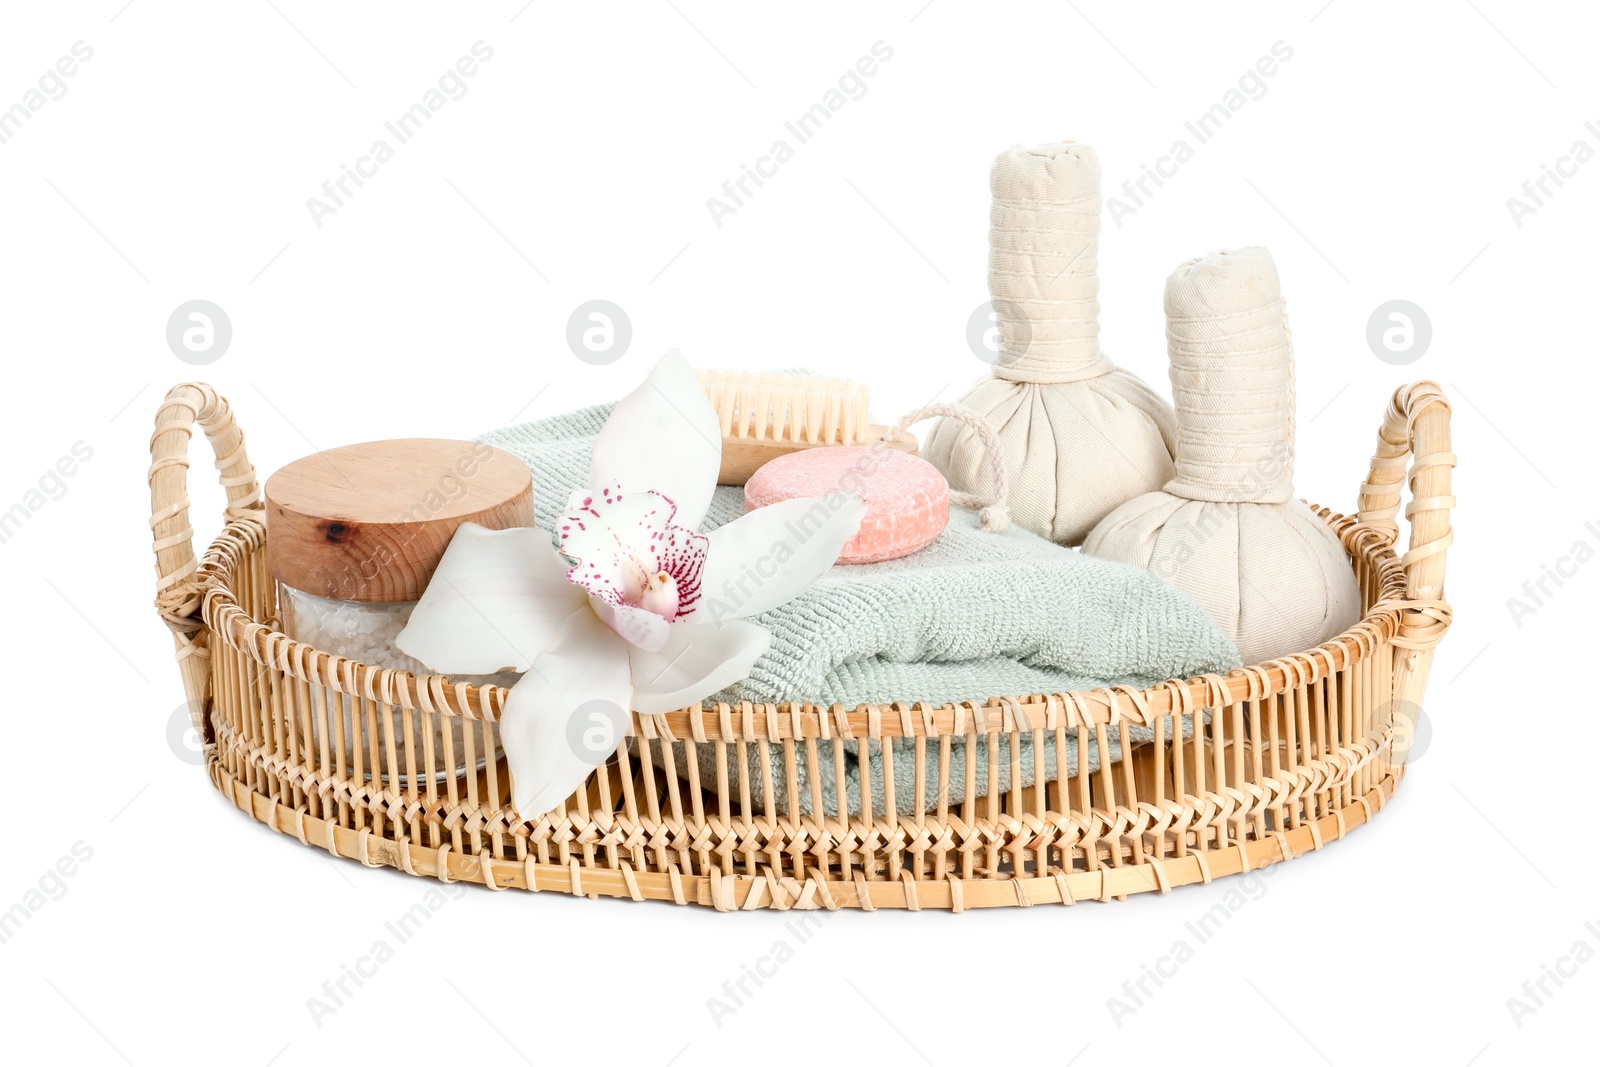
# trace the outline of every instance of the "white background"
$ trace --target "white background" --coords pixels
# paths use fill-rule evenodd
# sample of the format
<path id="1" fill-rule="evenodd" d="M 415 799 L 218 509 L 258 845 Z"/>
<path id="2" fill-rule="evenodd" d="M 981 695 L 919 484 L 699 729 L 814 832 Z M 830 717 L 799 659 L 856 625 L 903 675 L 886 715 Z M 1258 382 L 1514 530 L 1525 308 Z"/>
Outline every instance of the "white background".
<path id="1" fill-rule="evenodd" d="M 376 1054 L 425 1062 L 1073 1062 L 1333 1062 L 1520 1063 L 1556 1056 L 1591 1029 L 1600 962 L 1584 966 L 1518 1027 L 1506 1002 L 1594 930 L 1592 618 L 1599 566 L 1585 565 L 1519 626 L 1506 602 L 1582 540 L 1600 547 L 1591 464 L 1594 253 L 1600 161 L 1583 167 L 1518 227 L 1505 202 L 1600 121 L 1592 14 L 1574 5 L 1340 0 L 1222 5 L 798 5 L 781 15 L 697 0 L 594 7 L 511 0 L 448 11 L 415 5 L 96 0 L 0 13 L 0 109 L 17 102 L 80 39 L 94 54 L 0 149 L 0 311 L 8 392 L 0 511 L 20 501 L 79 440 L 94 453 L 0 550 L 6 619 L 6 823 L 0 910 L 21 901 L 77 842 L 93 853 L 0 949 L 0 1006 L 8 1058 L 137 1064 L 353 1062 Z M 216 795 L 169 723 L 183 696 L 152 598 L 144 449 L 158 399 L 175 381 L 207 379 L 232 399 L 262 474 L 314 449 L 387 436 L 463 436 L 622 393 L 670 346 L 708 368 L 810 367 L 870 381 L 880 418 L 963 389 L 982 372 L 963 334 L 985 291 L 988 163 L 1007 144 L 1074 138 L 1098 147 L 1108 196 L 1158 157 L 1280 39 L 1294 55 L 1154 198 L 1102 234 L 1103 345 L 1112 357 L 1166 391 L 1161 282 L 1177 262 L 1215 247 L 1267 243 L 1279 263 L 1298 345 L 1300 493 L 1351 510 L 1385 400 L 1400 382 L 1435 377 L 1454 398 L 1459 508 L 1448 590 L 1458 612 L 1427 697 L 1433 739 L 1379 820 L 1324 852 L 1284 866 L 1120 1028 L 1106 1003 L 1235 886 L 1227 881 L 1119 904 L 976 914 L 836 914 L 720 1027 L 706 1002 L 783 938 L 785 917 L 464 889 L 320 1027 L 307 1006 L 433 884 L 330 859 L 251 823 Z M 705 203 L 881 39 L 894 53 L 812 141 L 718 228 Z M 481 39 L 494 58 L 319 229 L 305 205 Z M 626 308 L 634 340 L 620 361 L 598 369 L 574 358 L 563 337 L 572 308 L 596 297 Z M 200 297 L 227 310 L 234 340 L 209 367 L 180 363 L 164 340 L 172 309 Z M 1365 342 L 1372 309 L 1401 297 L 1431 316 L 1432 347 L 1410 367 L 1380 362 Z M 201 538 L 215 532 L 221 497 L 201 460 L 193 486 Z"/>

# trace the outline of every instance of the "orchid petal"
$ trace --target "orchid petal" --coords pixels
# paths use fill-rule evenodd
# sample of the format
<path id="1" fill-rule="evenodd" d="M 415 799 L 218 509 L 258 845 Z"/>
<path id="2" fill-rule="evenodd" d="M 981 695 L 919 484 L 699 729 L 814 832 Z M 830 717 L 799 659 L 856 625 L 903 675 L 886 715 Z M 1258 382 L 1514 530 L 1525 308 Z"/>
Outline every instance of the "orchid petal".
<path id="1" fill-rule="evenodd" d="M 836 492 L 825 497 L 791 499 L 758 508 L 711 532 L 699 604 L 685 621 L 702 622 L 752 616 L 782 604 L 805 591 L 836 562 L 844 545 L 858 533 L 866 508 L 861 498 Z"/>
<path id="2" fill-rule="evenodd" d="M 621 604 L 612 604 L 607 601 L 592 597 L 588 601 L 596 617 L 617 636 L 624 640 L 628 645 L 650 651 L 659 650 L 666 644 L 672 625 L 661 616 L 639 607 Z"/>
<path id="3" fill-rule="evenodd" d="M 633 706 L 640 714 L 662 714 L 692 705 L 746 677 L 757 659 L 769 648 L 771 632 L 756 624 L 734 619 L 718 624 L 685 622 L 673 625 L 666 645 L 653 653 L 633 646 L 629 652 L 634 687 Z"/>
<path id="4" fill-rule="evenodd" d="M 585 588 L 593 598 L 616 605 L 640 606 L 642 595 L 655 574 L 668 574 L 677 598 L 668 622 L 688 613 L 700 596 L 701 575 L 708 545 L 707 538 L 673 522 L 677 506 L 668 498 L 656 492 L 626 492 L 609 485 L 575 493 L 556 525 L 561 552 L 578 563 L 568 574 L 569 580 Z"/>
<path id="5" fill-rule="evenodd" d="M 527 670 L 532 662 L 554 643 L 566 618 L 587 604 L 582 591 L 567 581 L 567 567 L 547 532 L 532 528 L 493 530 L 466 522 L 457 529 L 423 595 L 394 643 L 398 649 L 436 671 L 455 674 L 485 674 Z"/>
<path id="6" fill-rule="evenodd" d="M 614 753 L 626 734 L 631 697 L 628 648 L 583 605 L 567 619 L 555 644 L 537 658 L 523 678 L 510 690 L 500 720 L 500 735 L 512 781 L 512 805 L 525 819 L 537 818 L 574 793 L 596 767 Z"/>
<path id="7" fill-rule="evenodd" d="M 592 486 L 619 485 L 629 491 L 655 491 L 677 502 L 679 524 L 695 530 L 706 514 L 717 482 L 721 461 L 721 434 L 719 421 L 693 369 L 675 349 L 661 358 L 640 386 L 620 400 L 600 430 L 593 449 L 588 484 Z"/>

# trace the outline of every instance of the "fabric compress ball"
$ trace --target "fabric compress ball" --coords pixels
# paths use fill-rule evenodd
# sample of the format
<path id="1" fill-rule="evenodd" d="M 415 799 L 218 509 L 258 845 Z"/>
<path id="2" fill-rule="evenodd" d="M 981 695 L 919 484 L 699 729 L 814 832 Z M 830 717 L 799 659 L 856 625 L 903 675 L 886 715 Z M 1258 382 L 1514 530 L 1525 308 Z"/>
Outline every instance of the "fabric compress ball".
<path id="1" fill-rule="evenodd" d="M 1236 642 L 1246 663 L 1256 663 L 1307 649 L 1342 633 L 1360 617 L 1359 591 L 1343 546 L 1329 527 L 1293 495 L 1293 359 L 1276 267 L 1265 248 L 1219 251 L 1181 265 L 1168 279 L 1165 294 L 1171 377 L 1177 417 L 1176 474 L 1163 490 L 1136 497 L 1114 511 L 1090 533 L 1082 550 L 1101 558 L 1145 566 L 1196 599 Z"/>
<path id="2" fill-rule="evenodd" d="M 1013 148 L 999 154 L 993 166 L 989 270 L 991 305 L 999 331 L 999 354 L 991 375 L 960 401 L 983 415 L 999 434 L 1008 463 L 1011 517 L 1019 526 L 1060 543 L 1077 546 L 1099 519 L 1129 498 L 1160 487 L 1172 476 L 1173 413 L 1166 403 L 1135 375 L 1115 367 L 1099 348 L 1097 255 L 1101 208 L 1100 171 L 1096 155 L 1089 146 L 1064 141 L 1031 149 Z M 969 427 L 947 418 L 932 431 L 923 455 L 943 471 L 953 488 L 985 496 L 994 493 L 982 446 Z"/>

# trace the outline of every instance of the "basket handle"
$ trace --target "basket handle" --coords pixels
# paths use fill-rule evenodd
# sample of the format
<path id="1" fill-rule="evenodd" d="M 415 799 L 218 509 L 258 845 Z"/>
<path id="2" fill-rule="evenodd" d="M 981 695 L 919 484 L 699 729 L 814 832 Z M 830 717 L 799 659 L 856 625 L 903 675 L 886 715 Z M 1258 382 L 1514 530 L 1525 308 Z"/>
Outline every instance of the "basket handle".
<path id="1" fill-rule="evenodd" d="M 203 661 L 208 652 L 199 611 L 201 595 L 188 512 L 190 501 L 187 491 L 188 448 L 196 422 L 210 440 L 220 481 L 227 493 L 226 520 L 259 519 L 263 509 L 256 473 L 246 454 L 244 438 L 225 399 L 207 384 L 190 382 L 177 385 L 168 392 L 156 416 L 150 447 L 152 459 L 148 477 L 152 511 L 150 522 L 157 573 L 155 607 L 173 634 L 191 713 L 200 736 L 206 737 L 203 720 L 205 701 L 209 691 L 209 673 Z"/>
<path id="2" fill-rule="evenodd" d="M 1399 510 L 1401 483 L 1409 481 L 1411 499 L 1404 512 L 1411 525 L 1410 545 L 1400 561 L 1407 574 L 1409 596 L 1416 600 L 1442 599 L 1446 553 L 1453 540 L 1449 514 L 1457 501 L 1451 494 L 1451 472 L 1458 457 L 1451 451 L 1450 404 L 1439 386 L 1431 381 L 1420 381 L 1397 389 L 1386 411 L 1367 481 L 1360 486 L 1358 522 L 1378 531 L 1388 545 L 1398 538 L 1397 514 Z"/>
<path id="3" fill-rule="evenodd" d="M 1407 600 L 1402 609 L 1400 631 L 1394 640 L 1399 655 L 1396 695 L 1419 704 L 1434 650 L 1451 623 L 1451 612 L 1444 595 L 1447 550 L 1454 541 L 1449 515 L 1457 500 L 1451 493 L 1456 456 L 1451 448 L 1450 405 L 1438 383 L 1423 380 L 1398 388 L 1386 410 L 1367 480 L 1360 487 L 1357 521 L 1391 545 L 1399 538 L 1397 521 L 1403 482 L 1409 486 L 1410 496 L 1405 512 L 1410 524 L 1410 543 L 1400 560 L 1407 579 Z"/>

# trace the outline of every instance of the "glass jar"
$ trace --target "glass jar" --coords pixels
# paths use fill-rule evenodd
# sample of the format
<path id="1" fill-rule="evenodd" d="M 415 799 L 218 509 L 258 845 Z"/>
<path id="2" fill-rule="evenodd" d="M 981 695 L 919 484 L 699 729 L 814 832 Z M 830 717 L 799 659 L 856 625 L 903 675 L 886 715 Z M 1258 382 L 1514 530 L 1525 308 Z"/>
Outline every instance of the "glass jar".
<path id="1" fill-rule="evenodd" d="M 280 590 L 279 602 L 285 634 L 312 647 L 375 667 L 429 674 L 429 668 L 402 653 L 395 644 L 457 527 L 468 521 L 496 530 L 533 525 L 531 476 L 523 460 L 482 443 L 410 438 L 348 446 L 301 459 L 277 471 L 266 483 L 266 563 Z M 498 724 L 390 705 L 386 713 L 378 701 L 342 694 L 325 704 L 312 697 L 309 708 L 296 707 L 301 743 L 339 749 L 347 774 L 396 786 L 427 775 L 438 781 L 481 770 L 499 751 Z M 518 673 L 453 677 L 451 681 L 511 686 Z"/>

